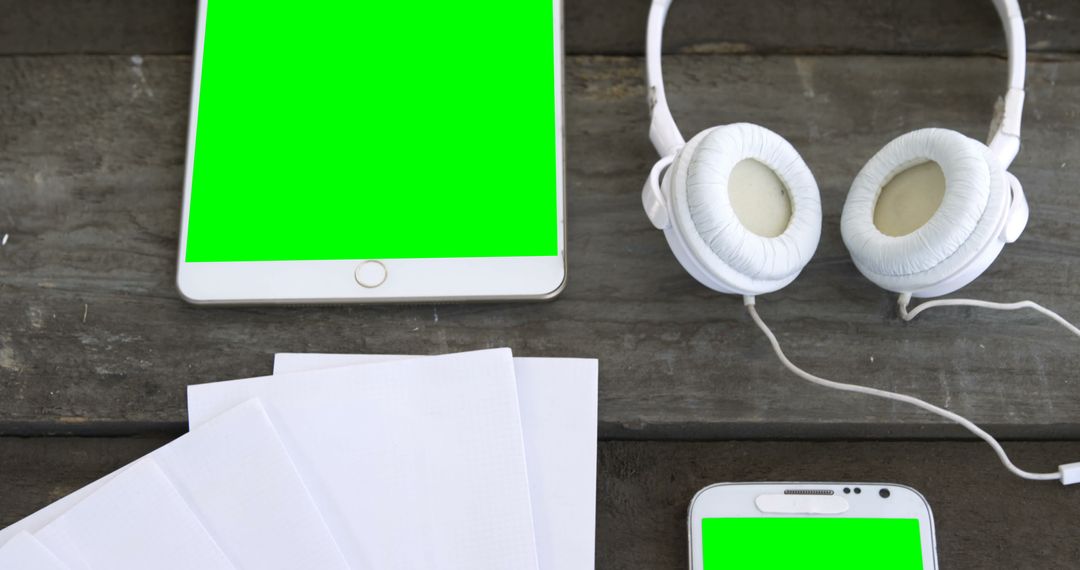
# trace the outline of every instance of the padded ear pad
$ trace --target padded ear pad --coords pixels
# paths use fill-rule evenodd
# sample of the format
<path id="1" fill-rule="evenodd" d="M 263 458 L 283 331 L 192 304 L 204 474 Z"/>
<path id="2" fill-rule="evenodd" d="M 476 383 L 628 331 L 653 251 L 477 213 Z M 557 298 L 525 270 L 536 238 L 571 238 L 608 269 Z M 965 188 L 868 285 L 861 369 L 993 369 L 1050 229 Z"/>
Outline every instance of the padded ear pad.
<path id="1" fill-rule="evenodd" d="M 809 261 L 817 247 L 821 229 L 821 211 L 818 187 L 808 167 L 791 145 L 776 133 L 752 124 L 740 123 L 710 129 L 694 137 L 680 152 L 665 176 L 663 186 L 670 207 L 671 226 L 664 231 L 672 248 L 687 270 L 702 283 L 716 291 L 746 295 L 759 295 L 777 290 L 791 283 Z M 756 160 L 771 169 L 788 191 L 791 204 L 791 217 L 785 230 L 777 237 L 763 237 L 748 230 L 739 219 L 732 205 L 729 193 L 729 182 L 734 166 L 746 159 Z"/>
<path id="2" fill-rule="evenodd" d="M 843 210 L 841 228 L 844 241 L 857 267 L 867 278 L 887 290 L 919 296 L 933 296 L 947 294 L 967 284 L 991 264 L 1004 243 L 999 237 L 1005 221 L 1010 198 L 1009 185 L 1003 168 L 986 145 L 953 131 L 941 129 L 923 129 L 897 137 L 870 160 L 854 180 Z M 926 223 L 911 233 L 896 237 L 883 234 L 874 223 L 875 209 L 883 188 L 899 173 L 926 161 L 935 161 L 940 167 L 945 177 L 945 191 L 941 204 Z"/>

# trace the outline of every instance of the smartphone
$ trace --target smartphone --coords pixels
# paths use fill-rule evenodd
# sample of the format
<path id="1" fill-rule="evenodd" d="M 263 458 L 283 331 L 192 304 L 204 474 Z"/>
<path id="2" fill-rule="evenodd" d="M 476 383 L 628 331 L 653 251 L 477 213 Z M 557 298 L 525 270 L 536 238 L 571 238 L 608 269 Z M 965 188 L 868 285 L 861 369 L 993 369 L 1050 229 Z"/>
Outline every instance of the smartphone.
<path id="1" fill-rule="evenodd" d="M 703 488 L 692 500 L 688 515 L 690 567 L 694 570 L 748 569 L 761 570 L 783 569 L 876 570 L 929 570 L 938 568 L 932 511 L 926 499 L 914 489 L 901 485 L 881 483 L 722 483 Z"/>

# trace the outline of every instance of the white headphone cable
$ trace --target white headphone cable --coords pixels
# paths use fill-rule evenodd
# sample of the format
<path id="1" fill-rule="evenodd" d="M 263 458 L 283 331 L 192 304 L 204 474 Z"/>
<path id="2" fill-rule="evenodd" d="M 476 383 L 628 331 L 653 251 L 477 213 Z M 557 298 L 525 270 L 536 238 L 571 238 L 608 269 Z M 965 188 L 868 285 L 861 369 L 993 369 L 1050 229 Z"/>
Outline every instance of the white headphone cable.
<path id="1" fill-rule="evenodd" d="M 945 306 L 968 306 L 1007 311 L 1025 309 L 1031 309 L 1050 317 L 1075 335 L 1080 336 L 1080 329 L 1070 323 L 1058 314 L 1040 305 L 1029 300 L 1011 303 L 1003 303 L 991 302 L 969 299 L 947 299 L 927 301 L 919 304 L 909 312 L 908 307 L 912 297 L 911 293 L 904 293 L 899 296 L 898 301 L 899 314 L 904 321 L 911 321 L 922 312 L 931 308 Z"/>
<path id="2" fill-rule="evenodd" d="M 948 410 L 911 396 L 868 387 L 828 380 L 806 372 L 791 362 L 784 353 L 775 335 L 759 316 L 756 309 L 755 296 L 745 296 L 744 302 L 751 317 L 768 339 L 774 351 L 783 365 L 800 378 L 820 386 L 841 391 L 852 392 L 892 400 L 912 405 L 938 415 L 962 426 L 991 446 L 1005 467 L 1019 477 L 1031 480 L 1059 480 L 1064 484 L 1080 483 L 1080 463 L 1066 464 L 1059 466 L 1059 472 L 1045 473 L 1034 473 L 1018 468 L 1010 459 L 1001 444 L 992 436 L 966 418 Z"/>

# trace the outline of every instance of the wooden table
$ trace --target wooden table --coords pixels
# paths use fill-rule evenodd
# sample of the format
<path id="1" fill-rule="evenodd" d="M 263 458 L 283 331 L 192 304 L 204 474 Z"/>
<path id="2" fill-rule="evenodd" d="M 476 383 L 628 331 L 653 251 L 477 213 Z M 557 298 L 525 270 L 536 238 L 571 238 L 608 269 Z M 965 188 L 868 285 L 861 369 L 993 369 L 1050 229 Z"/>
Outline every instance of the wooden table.
<path id="1" fill-rule="evenodd" d="M 785 373 L 735 297 L 715 295 L 684 273 L 640 209 L 640 186 L 655 157 L 648 143 L 642 52 L 647 0 L 566 0 L 570 287 L 551 303 L 307 308 L 200 309 L 182 303 L 173 285 L 190 82 L 194 2 L 187 0 L 0 0 L 0 237 L 8 235 L 0 251 L 0 525 L 7 524 L 184 431 L 184 388 L 187 384 L 267 374 L 273 353 L 283 351 L 431 353 L 510 345 L 518 355 L 599 357 L 601 368 L 598 567 L 606 568 L 679 567 L 685 565 L 685 507 L 694 490 L 713 481 L 798 478 L 888 480 L 920 487 L 937 509 L 942 556 L 948 567 L 1071 567 L 1080 557 L 1072 527 L 1080 508 L 1080 491 L 1014 481 L 981 443 L 926 441 L 968 437 L 963 431 L 908 407 L 821 390 Z M 1037 315 L 942 309 L 905 324 L 895 317 L 895 299 L 857 274 L 839 237 L 839 216 L 850 181 L 868 158 L 895 135 L 933 124 L 982 138 L 1005 77 L 1001 35 L 989 0 L 822 0 L 818 2 L 679 0 L 672 11 L 665 69 L 673 111 L 687 135 L 715 124 L 751 120 L 781 133 L 801 151 L 821 186 L 824 216 L 821 246 L 805 272 L 790 288 L 759 299 L 759 307 L 794 361 L 823 376 L 915 394 L 966 415 L 1003 438 L 1057 441 L 1013 445 L 1022 464 L 1043 470 L 1080 457 L 1080 386 L 1076 340 Z M 994 300 L 1036 299 L 1080 321 L 1080 6 L 1067 0 L 1023 1 L 1031 52 L 1023 150 L 1012 170 L 1024 183 L 1033 211 L 1028 230 L 964 295 Z"/>

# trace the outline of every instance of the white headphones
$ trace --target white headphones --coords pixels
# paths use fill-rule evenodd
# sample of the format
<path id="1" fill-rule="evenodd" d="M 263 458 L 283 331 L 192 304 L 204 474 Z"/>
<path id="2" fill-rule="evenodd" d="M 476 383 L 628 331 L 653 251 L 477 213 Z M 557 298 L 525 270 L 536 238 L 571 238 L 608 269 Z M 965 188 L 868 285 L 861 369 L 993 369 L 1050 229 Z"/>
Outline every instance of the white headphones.
<path id="1" fill-rule="evenodd" d="M 896 138 L 875 155 L 855 178 L 842 212 L 842 237 L 858 269 L 869 279 L 886 290 L 918 297 L 946 295 L 970 283 L 990 266 L 1005 244 L 1015 241 L 1028 223 L 1028 206 L 1020 183 L 1007 169 L 1019 151 L 1026 55 L 1024 26 L 1017 0 L 993 0 L 1005 27 L 1008 48 L 1009 88 L 998 108 L 988 145 L 947 129 L 921 129 Z M 718 292 L 754 296 L 776 291 L 793 281 L 813 256 L 821 233 L 821 208 L 818 188 L 812 173 L 791 144 L 772 131 L 753 124 L 737 123 L 708 129 L 685 142 L 670 112 L 662 79 L 661 48 L 664 23 L 672 0 L 653 0 L 648 22 L 647 67 L 651 115 L 650 138 L 662 158 L 653 168 L 643 190 L 643 205 L 654 227 L 661 229 L 680 264 L 701 283 Z M 883 189 L 899 174 L 926 162 L 936 162 L 944 176 L 945 188 L 940 205 L 924 224 L 903 236 L 885 235 L 873 221 Z M 776 235 L 763 235 L 747 226 L 733 205 L 731 179 L 736 166 L 748 158 L 763 164 L 778 180 L 790 206 L 788 224 Z M 751 195 L 746 205 L 751 211 L 758 206 Z"/>
<path id="2" fill-rule="evenodd" d="M 812 173 L 790 143 L 770 130 L 745 122 L 710 128 L 686 142 L 675 123 L 666 99 L 661 70 L 662 29 L 672 0 L 653 0 L 648 22 L 647 69 L 651 115 L 650 138 L 662 158 L 652 169 L 642 192 L 643 205 L 653 226 L 662 230 L 677 259 L 694 278 L 715 291 L 741 295 L 753 320 L 766 336 L 783 365 L 799 377 L 819 386 L 907 403 L 956 422 L 989 444 L 1009 471 L 1024 479 L 1080 483 L 1080 463 L 1062 464 L 1056 472 L 1028 472 L 1014 465 L 999 442 L 971 421 L 948 410 L 908 395 L 820 378 L 796 366 L 785 356 L 775 335 L 758 315 L 755 296 L 779 290 L 794 280 L 810 260 L 819 242 L 822 219 L 819 191 Z M 860 273 L 881 287 L 899 294 L 899 315 L 907 321 L 931 307 L 964 305 L 1003 310 L 1034 309 L 1050 317 L 1079 337 L 1080 330 L 1052 311 L 1030 301 L 998 303 L 965 299 L 930 300 L 908 312 L 910 298 L 946 295 L 970 283 L 989 267 L 1005 245 L 1018 239 L 1028 222 L 1029 210 L 1020 182 L 1006 170 L 1019 152 L 1026 56 L 1024 26 L 1017 0 L 993 0 L 1007 33 L 1010 87 L 998 106 L 988 145 L 950 130 L 932 128 L 919 130 L 897 137 L 873 157 L 854 179 L 842 213 L 841 230 L 846 245 Z M 908 216 L 905 224 L 889 226 L 889 236 L 878 225 L 876 218 L 884 209 L 886 216 L 911 207 L 909 194 L 883 200 L 886 189 L 899 176 L 930 162 L 940 168 L 934 183 L 943 192 L 920 205 L 923 216 Z M 927 179 L 909 180 L 908 187 L 928 188 Z"/>

